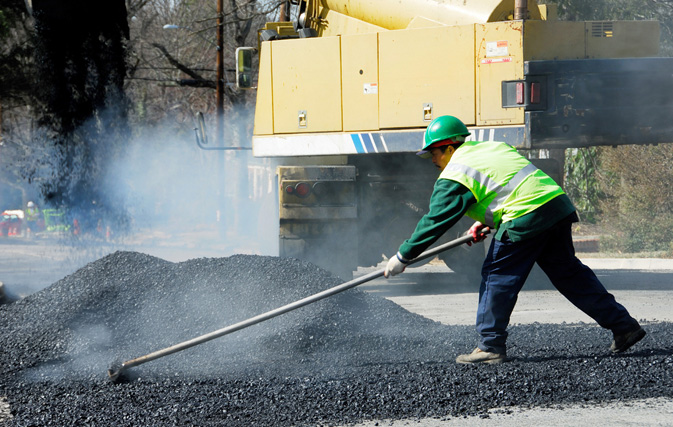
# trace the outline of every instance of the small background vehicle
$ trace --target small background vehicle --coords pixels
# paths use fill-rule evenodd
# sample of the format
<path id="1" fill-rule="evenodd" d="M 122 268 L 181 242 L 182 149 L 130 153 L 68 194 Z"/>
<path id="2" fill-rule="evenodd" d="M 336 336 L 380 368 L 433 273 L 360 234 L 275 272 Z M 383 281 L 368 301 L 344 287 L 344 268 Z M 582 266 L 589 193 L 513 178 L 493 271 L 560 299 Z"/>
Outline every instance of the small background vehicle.
<path id="1" fill-rule="evenodd" d="M 22 236 L 22 228 L 24 217 L 24 210 L 5 210 L 2 214 L 2 218 L 0 222 L 0 236 L 4 237 L 15 236 Z"/>
<path id="2" fill-rule="evenodd" d="M 49 233 L 66 233 L 71 231 L 72 225 L 68 221 L 65 211 L 61 209 L 44 209 L 42 212 L 44 223 L 44 230 Z"/>

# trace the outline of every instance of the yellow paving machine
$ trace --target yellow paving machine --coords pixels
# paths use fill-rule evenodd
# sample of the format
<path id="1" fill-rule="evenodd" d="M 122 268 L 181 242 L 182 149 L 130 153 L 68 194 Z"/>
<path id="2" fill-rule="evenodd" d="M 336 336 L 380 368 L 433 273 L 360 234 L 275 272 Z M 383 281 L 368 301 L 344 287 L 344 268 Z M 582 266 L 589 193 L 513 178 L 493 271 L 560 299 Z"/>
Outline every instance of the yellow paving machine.
<path id="1" fill-rule="evenodd" d="M 563 149 L 601 145 L 673 143 L 672 101 L 673 97 L 673 58 L 659 58 L 660 31 L 658 21 L 560 21 L 554 5 L 540 5 L 534 0 L 294 0 L 285 5 L 285 21 L 268 23 L 259 32 L 259 46 L 237 50 L 237 80 L 240 87 L 257 89 L 253 142 L 253 156 L 276 159 L 279 202 L 279 255 L 306 259 L 348 277 L 357 266 L 375 265 L 385 254 L 392 255 L 425 211 L 437 172 L 428 162 L 413 155 L 421 146 L 425 128 L 433 118 L 447 114 L 459 117 L 471 131 L 470 139 L 503 141 L 515 146 L 561 183 L 563 174 Z M 446 252 L 445 262 L 456 271 L 479 273 L 474 261 L 483 258 L 465 251 Z"/>

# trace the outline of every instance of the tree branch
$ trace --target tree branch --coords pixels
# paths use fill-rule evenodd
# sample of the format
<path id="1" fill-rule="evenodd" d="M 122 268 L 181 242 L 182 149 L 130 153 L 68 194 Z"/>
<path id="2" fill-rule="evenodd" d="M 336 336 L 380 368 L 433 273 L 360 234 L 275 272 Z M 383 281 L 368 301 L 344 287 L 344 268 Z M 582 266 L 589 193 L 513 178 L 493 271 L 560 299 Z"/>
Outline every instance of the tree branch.
<path id="1" fill-rule="evenodd" d="M 191 77 L 193 79 L 183 79 L 177 80 L 178 84 L 186 86 L 215 88 L 216 86 L 215 82 L 204 78 L 192 69 L 184 65 L 170 54 L 164 46 L 158 43 L 153 43 L 151 44 L 162 53 L 171 65 Z"/>

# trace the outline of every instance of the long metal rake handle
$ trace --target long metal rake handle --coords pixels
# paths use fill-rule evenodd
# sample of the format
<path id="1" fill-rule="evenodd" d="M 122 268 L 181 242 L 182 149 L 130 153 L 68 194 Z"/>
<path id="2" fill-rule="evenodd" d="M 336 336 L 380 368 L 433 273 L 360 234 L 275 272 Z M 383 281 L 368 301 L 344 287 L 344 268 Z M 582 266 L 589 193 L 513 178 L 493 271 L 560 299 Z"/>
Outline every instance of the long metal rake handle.
<path id="1" fill-rule="evenodd" d="M 118 370 L 108 369 L 107 373 L 111 380 L 115 381 L 123 371 L 133 367 L 180 351 L 248 327 L 336 294 L 383 276 L 385 270 L 381 269 L 360 277 L 283 306 L 221 329 L 200 336 L 131 360 L 122 363 Z M 472 235 L 466 235 L 428 250 L 409 262 L 410 265 L 434 256 L 449 249 L 474 241 Z M 491 230 L 483 229 L 481 234 L 489 234 Z"/>

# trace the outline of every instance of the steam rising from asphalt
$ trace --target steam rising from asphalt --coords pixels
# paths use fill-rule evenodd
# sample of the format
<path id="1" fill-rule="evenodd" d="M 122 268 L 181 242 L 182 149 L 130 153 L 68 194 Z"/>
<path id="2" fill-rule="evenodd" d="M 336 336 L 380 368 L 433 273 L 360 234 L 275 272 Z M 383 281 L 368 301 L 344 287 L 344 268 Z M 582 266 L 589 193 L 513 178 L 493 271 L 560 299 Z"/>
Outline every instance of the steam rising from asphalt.
<path id="1" fill-rule="evenodd" d="M 79 236 L 49 236 L 33 238 L 22 254 L 18 246 L 13 249 L 18 263 L 4 268 L 0 262 L 0 279 L 5 283 L 8 293 L 25 296 L 49 285 L 86 264 L 117 250 L 132 250 L 150 254 L 175 262 L 204 256 L 221 257 L 238 253 L 268 255 L 278 255 L 277 200 L 274 163 L 265 159 L 255 159 L 249 151 L 206 151 L 198 148 L 191 133 L 176 134 L 173 125 L 142 130 L 137 137 L 127 143 L 123 155 L 109 160 L 100 188 L 105 203 L 113 206 L 112 212 L 122 212 L 123 218 L 97 216 L 97 201 L 89 201 L 90 208 L 77 209 L 79 222 L 91 225 Z M 40 207 L 49 207 L 43 200 L 35 199 Z M 55 176 L 57 172 L 41 171 L 44 176 Z"/>
<path id="2" fill-rule="evenodd" d="M 273 255 L 277 249 L 275 245 L 277 233 L 270 233 L 268 224 L 276 222 L 273 213 L 276 198 L 273 165 L 254 159 L 249 151 L 230 152 L 205 151 L 198 148 L 190 135 L 176 136 L 169 131 L 158 131 L 133 140 L 125 157 L 112 167 L 107 178 L 107 185 L 113 200 L 127 208 L 132 220 L 132 234 L 141 241 L 154 237 L 162 236 L 178 244 L 186 244 L 191 247 L 201 247 L 207 244 L 226 250 L 220 256 L 230 254 L 234 250 L 241 252 Z M 181 243 L 181 237 L 189 240 Z M 260 228 L 260 223 L 268 225 Z"/>
<path id="3" fill-rule="evenodd" d="M 135 252 L 117 252 L 95 261 L 51 286 L 0 312 L 14 328 L 5 338 L 15 344 L 7 346 L 7 352 L 17 352 L 15 363 L 24 364 L 23 379 L 27 382 L 81 378 L 98 378 L 114 363 L 138 357 L 230 325 L 341 283 L 339 279 L 308 263 L 290 259 L 244 255 L 219 258 L 202 258 L 173 263 Z M 146 373 L 142 366 L 132 370 L 135 374 L 166 372 L 207 377 L 265 365 L 271 360 L 291 356 L 313 359 L 319 354 L 321 358 L 345 360 L 354 357 L 345 352 L 337 355 L 328 343 L 336 341 L 350 348 L 351 338 L 373 334 L 388 339 L 398 325 L 389 321 L 390 311 L 380 318 L 374 307 L 382 306 L 399 314 L 405 312 L 392 303 L 376 300 L 361 292 L 350 291 L 310 305 L 230 335 L 152 362 Z M 27 323 L 15 321 L 20 310 L 26 310 L 34 317 Z M 417 328 L 407 324 L 413 339 L 417 334 Z M 34 364 L 35 358 L 43 358 L 43 363 Z M 292 371 L 292 365 L 281 368 Z"/>

